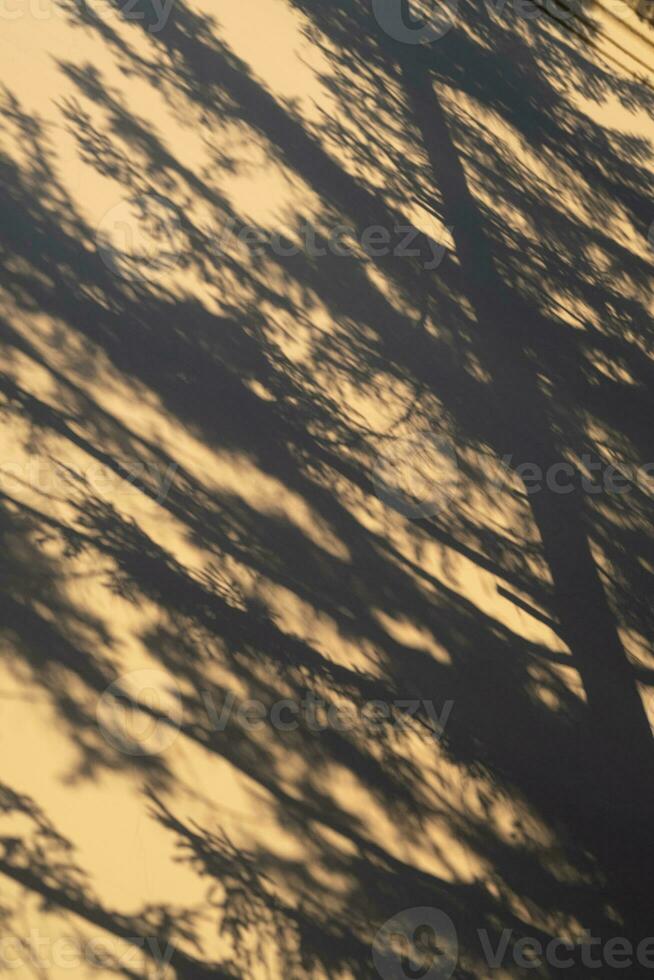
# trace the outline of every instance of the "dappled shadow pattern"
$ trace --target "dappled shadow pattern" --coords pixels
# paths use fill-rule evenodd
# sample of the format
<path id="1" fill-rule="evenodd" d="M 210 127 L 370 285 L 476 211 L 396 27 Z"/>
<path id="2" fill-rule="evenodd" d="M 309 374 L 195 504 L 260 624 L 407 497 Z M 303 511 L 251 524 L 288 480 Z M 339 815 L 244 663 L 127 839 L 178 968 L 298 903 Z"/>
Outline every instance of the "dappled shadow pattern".
<path id="1" fill-rule="evenodd" d="M 654 503 L 642 482 L 619 494 L 583 490 L 583 465 L 615 463 L 624 474 L 652 459 L 651 258 L 616 228 L 646 236 L 651 143 L 595 122 L 583 105 L 616 101 L 631 112 L 653 112 L 652 88 L 614 68 L 552 18 L 531 22 L 465 7 L 460 26 L 430 48 L 398 45 L 381 32 L 365 2 L 329 4 L 297 0 L 338 113 L 304 119 L 301 108 L 274 94 L 228 46 L 218 25 L 178 1 L 164 30 L 140 44 L 147 22 L 119 32 L 88 9 L 70 11 L 73 23 L 96 36 L 126 73 L 160 89 L 175 119 L 211 133 L 214 172 L 193 171 L 92 64 L 59 64 L 77 95 L 60 106 L 82 160 L 119 183 L 124 197 L 157 194 L 176 207 L 184 240 L 184 283 L 121 279 L 102 261 L 90 227 L 63 181 L 51 135 L 8 90 L 3 101 L 2 191 L 2 410 L 8 425 L 21 417 L 28 452 L 41 457 L 68 446 L 101 465 L 174 530 L 168 539 L 71 469 L 57 494 L 25 495 L 18 479 L 0 497 L 7 578 L 1 625 L 11 670 L 48 698 L 60 727 L 76 748 L 75 781 L 122 770 L 152 818 L 178 843 L 179 857 L 208 883 L 201 920 L 230 945 L 220 960 L 208 954 L 193 910 L 160 906 L 129 915 L 105 906 L 66 842 L 34 802 L 4 787 L 2 816 L 20 812 L 32 822 L 24 837 L 2 836 L 1 873 L 48 903 L 120 938 L 149 935 L 170 946 L 176 976 L 254 976 L 263 962 L 281 976 L 377 976 L 369 950 L 378 927 L 401 909 L 430 906 L 445 910 L 457 925 L 462 953 L 455 977 L 485 975 L 477 930 L 487 929 L 494 949 L 504 928 L 546 941 L 582 926 L 601 936 L 648 936 L 654 812 L 651 733 L 643 698 L 650 684 Z M 78 601 L 67 570 L 84 560 L 102 569 L 106 589 L 130 606 L 157 610 L 137 635 L 143 651 L 179 685 L 183 710 L 180 739 L 239 772 L 260 795 L 260 807 L 303 849 L 301 858 L 260 842 L 244 849 L 219 825 L 199 824 L 178 808 L 183 779 L 166 756 L 129 756 L 105 741 L 95 719 L 95 703 L 122 668 L 111 629 Z M 334 226 L 395 228 L 417 204 L 451 230 L 452 246 L 439 270 L 426 272 L 419 257 L 262 252 L 216 247 L 214 228 L 249 220 L 229 197 L 229 178 L 246 165 L 219 148 L 234 130 L 312 192 L 313 212 L 299 205 L 285 226 L 289 245 L 309 217 L 323 246 Z M 384 438 L 430 429 L 455 442 L 461 483 L 445 511 L 410 522 L 380 508 L 372 477 Z M 428 713 L 351 728 L 274 730 L 231 721 L 228 736 L 216 729 L 206 704 L 222 705 L 231 692 L 271 705 L 313 697 L 358 709 L 372 700 L 455 702 L 441 740 Z M 201 477 L 185 457 L 93 395 L 118 379 L 138 393 L 149 392 L 159 414 L 215 459 L 233 460 L 237 483 Z M 504 604 L 543 626 L 536 640 L 481 595 L 467 594 L 462 569 L 485 575 Z M 522 463 L 546 472 L 568 460 L 578 472 L 573 492 L 530 491 Z M 383 839 L 378 813 L 401 830 L 402 847 Z M 452 840 L 469 856 L 471 871 L 463 875 Z M 31 390 L 25 365 L 48 384 Z M 347 803 L 338 780 L 358 789 Z M 66 368 L 54 355 L 64 337 Z"/>

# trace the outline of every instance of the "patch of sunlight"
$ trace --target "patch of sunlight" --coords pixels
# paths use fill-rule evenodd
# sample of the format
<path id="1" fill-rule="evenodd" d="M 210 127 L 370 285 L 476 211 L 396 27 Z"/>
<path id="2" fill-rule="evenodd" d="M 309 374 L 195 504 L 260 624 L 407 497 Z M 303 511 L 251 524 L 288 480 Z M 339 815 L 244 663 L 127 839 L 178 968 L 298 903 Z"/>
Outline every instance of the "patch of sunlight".
<path id="1" fill-rule="evenodd" d="M 452 663 L 450 655 L 434 638 L 428 630 L 413 623 L 405 617 L 393 617 L 379 609 L 373 609 L 372 613 L 384 629 L 393 640 L 401 645 L 415 649 L 429 652 L 437 662 L 448 665 Z"/>

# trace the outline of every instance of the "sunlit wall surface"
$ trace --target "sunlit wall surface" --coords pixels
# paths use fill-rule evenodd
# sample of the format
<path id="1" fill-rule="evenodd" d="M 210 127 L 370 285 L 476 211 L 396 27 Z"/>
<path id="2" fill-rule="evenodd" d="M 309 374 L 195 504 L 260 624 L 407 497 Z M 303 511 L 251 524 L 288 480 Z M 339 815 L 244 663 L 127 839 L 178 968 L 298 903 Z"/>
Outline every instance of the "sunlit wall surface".
<path id="1" fill-rule="evenodd" d="M 542 0 L 396 0 L 0 0 L 0 345 L 2 597 L 0 603 L 0 970 L 18 978 L 427 978 L 605 976 L 654 976 L 651 705 L 654 561 L 653 264 L 654 36 L 642 4 Z"/>

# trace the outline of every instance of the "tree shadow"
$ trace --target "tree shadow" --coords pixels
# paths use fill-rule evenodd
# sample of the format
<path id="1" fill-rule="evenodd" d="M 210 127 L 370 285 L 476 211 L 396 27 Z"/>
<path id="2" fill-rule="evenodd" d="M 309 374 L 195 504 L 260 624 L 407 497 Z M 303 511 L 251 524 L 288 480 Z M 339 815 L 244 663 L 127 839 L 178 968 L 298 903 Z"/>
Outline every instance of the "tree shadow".
<path id="1" fill-rule="evenodd" d="M 3 413 L 27 457 L 51 460 L 64 472 L 53 490 L 16 476 L 0 499 L 8 577 L 1 619 L 10 671 L 47 703 L 78 758 L 67 778 L 96 783 L 117 772 L 207 889 L 202 913 L 182 904 L 114 911 L 79 867 L 71 845 L 34 801 L 5 786 L 3 816 L 28 818 L 32 830 L 1 837 L 0 872 L 15 885 L 121 941 L 154 936 L 177 976 L 379 976 L 370 949 L 380 925 L 404 909 L 439 908 L 453 918 L 460 940 L 459 978 L 485 974 L 481 929 L 495 949 L 505 928 L 518 938 L 647 937 L 652 825 L 651 734 L 645 700 L 651 681 L 652 499 L 632 472 L 651 458 L 651 261 L 627 231 L 646 234 L 651 143 L 595 120 L 612 101 L 634 114 L 653 111 L 651 89 L 598 54 L 591 20 L 580 37 L 549 17 L 531 21 L 465 6 L 456 29 L 428 48 L 388 39 L 359 0 L 336 6 L 293 1 L 321 61 L 317 73 L 336 110 L 305 119 L 302 108 L 272 91 L 222 38 L 220 26 L 177 1 L 165 28 L 141 43 L 149 21 L 115 27 L 88 8 L 70 14 L 129 78 L 157 89 L 178 125 L 201 127 L 213 166 L 196 170 L 93 64 L 58 64 L 74 94 L 58 106 L 81 160 L 129 198 L 163 198 L 177 215 L 182 279 L 122 278 L 104 261 L 93 229 L 67 188 L 52 135 L 7 91 L 1 165 Z M 102 588 L 135 617 L 129 631 L 143 658 L 175 683 L 182 720 L 140 700 L 137 710 L 220 773 L 227 767 L 247 786 L 261 827 L 275 826 L 288 845 L 250 831 L 235 842 L 211 793 L 169 756 L 123 752 L 97 721 L 96 705 L 129 668 L 109 612 L 85 595 L 77 579 L 100 569 Z M 376 468 L 389 443 L 424 440 L 429 430 L 456 447 L 457 488 L 442 507 L 408 520 L 380 502 Z M 230 148 L 236 136 L 300 186 L 281 234 L 287 255 L 217 242 L 216 229 L 253 224 L 228 188 L 247 168 L 247 152 Z M 345 224 L 348 235 L 415 224 L 417 255 L 330 252 L 331 230 Z M 435 272 L 423 267 L 432 252 L 425 214 L 452 232 L 450 250 Z M 274 708 L 314 698 L 321 702 L 321 724 L 301 710 L 289 727 Z M 627 489 L 611 493 L 581 477 L 617 465 Z M 570 462 L 574 490 L 543 477 L 536 493 L 522 466 L 550 474 Z M 238 711 L 222 725 L 223 706 L 249 700 L 264 707 L 257 724 Z M 440 709 L 455 704 L 440 738 L 427 705 Z M 89 476 L 88 463 L 102 467 L 110 482 L 103 492 Z M 149 976 L 146 963 L 131 972 L 118 961 L 106 969 L 132 976 Z M 310 221 L 315 249 L 294 249 Z M 394 706 L 380 718 L 365 715 L 371 701 Z M 577 964 L 576 976 L 604 976 L 609 970 Z M 191 799 L 211 818 L 188 817 Z"/>

